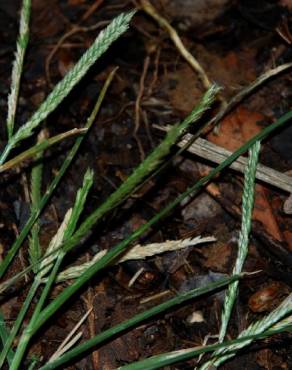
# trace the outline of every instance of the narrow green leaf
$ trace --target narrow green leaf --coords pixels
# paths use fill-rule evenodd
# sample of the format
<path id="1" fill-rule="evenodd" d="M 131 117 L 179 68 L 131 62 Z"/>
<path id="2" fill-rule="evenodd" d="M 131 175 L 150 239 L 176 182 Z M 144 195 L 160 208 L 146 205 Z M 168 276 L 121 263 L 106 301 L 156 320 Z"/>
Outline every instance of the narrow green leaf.
<path id="1" fill-rule="evenodd" d="M 246 331 L 240 336 L 237 339 L 205 346 L 202 346 L 164 353 L 150 357 L 146 359 L 127 365 L 117 368 L 120 370 L 152 370 L 157 369 L 194 358 L 204 353 L 216 351 L 223 353 L 230 356 L 234 355 L 234 349 L 242 348 L 246 343 L 250 343 L 254 340 L 258 340 L 279 333 L 292 330 L 292 320 L 290 316 L 290 320 L 284 320 L 270 329 L 263 330 L 260 334 L 251 333 Z M 111 335 L 115 335 L 114 329 L 118 330 L 115 334 L 119 334 L 123 330 L 125 330 L 133 326 L 126 326 L 130 321 L 139 317 L 140 313 L 133 318 L 122 323 L 98 335 L 94 338 L 81 344 L 69 351 L 54 362 L 45 364 L 38 370 L 52 370 L 61 366 L 93 347 L 108 339 L 109 331 L 112 331 Z M 277 316 L 278 320 L 283 314 L 287 314 L 291 308 L 289 310 L 286 299 L 281 306 L 281 314 Z M 139 320 L 133 325 L 137 325 L 141 321 Z M 147 316 L 146 318 L 154 316 L 151 312 L 151 316 Z M 149 312 L 155 308 L 146 311 L 145 313 Z M 285 313 L 282 309 L 284 305 L 285 309 Z M 173 299 L 164 303 L 168 303 L 176 298 Z M 195 290 L 186 293 L 196 292 Z M 257 326 L 260 327 L 260 321 Z M 275 322 L 275 316 L 273 313 L 274 320 Z M 124 329 L 121 325 L 125 325 Z"/>
<path id="2" fill-rule="evenodd" d="M 31 157 L 37 157 L 37 155 L 52 146 L 69 137 L 86 134 L 87 130 L 88 129 L 84 128 L 78 129 L 76 128 L 57 135 L 47 139 L 44 139 L 32 147 L 21 153 L 7 162 L 0 166 L 0 173 L 19 165 L 24 161 Z"/>
<path id="3" fill-rule="evenodd" d="M 32 329 L 41 311 L 51 289 L 66 253 L 63 249 L 59 249 L 59 247 L 66 238 L 70 237 L 74 231 L 79 218 L 84 207 L 85 202 L 93 182 L 93 171 L 87 170 L 84 176 L 83 183 L 77 193 L 73 208 L 69 209 L 66 214 L 63 221 L 56 234 L 52 239 L 45 254 L 45 257 L 40 264 L 40 269 L 29 292 L 29 293 L 34 294 L 34 290 L 32 293 L 32 287 L 38 288 L 46 274 L 51 270 L 49 277 L 46 282 L 41 295 L 39 298 L 29 323 L 23 332 L 11 365 L 9 370 L 18 369 L 31 338 Z M 25 317 L 18 315 L 17 321 Z M 12 329 L 11 336 L 17 334 Z M 0 359 L 5 357 L 5 353 L 0 357 Z M 51 253 L 58 249 L 57 253 Z M 10 345 L 12 342 L 12 338 L 10 338 Z"/>
<path id="4" fill-rule="evenodd" d="M 67 156 L 58 173 L 51 183 L 48 187 L 40 202 L 39 209 L 32 212 L 28 220 L 21 231 L 18 237 L 9 250 L 3 261 L 1 262 L 0 267 L 0 278 L 2 278 L 6 271 L 13 258 L 22 244 L 32 227 L 34 223 L 38 218 L 51 196 L 55 189 L 57 187 L 65 173 L 75 157 L 82 142 L 85 136 L 82 136 L 77 138 L 74 145 Z M 94 107 L 92 112 L 85 125 L 85 129 L 89 130 L 92 126 L 100 109 L 102 103 L 108 88 L 115 74 L 117 69 L 114 69 L 110 74 L 105 83 L 99 95 L 97 102 Z"/>
<path id="5" fill-rule="evenodd" d="M 5 320 L 4 322 L 4 317 L 0 311 L 0 335 L 2 343 L 4 343 L 6 342 L 8 337 L 9 337 L 9 332 L 7 328 L 6 327 Z M 7 356 L 7 358 L 9 365 L 10 365 L 14 356 L 14 352 L 11 350 L 13 349 L 9 349 Z"/>
<path id="6" fill-rule="evenodd" d="M 31 212 L 38 209 L 40 204 L 41 196 L 42 176 L 43 168 L 43 164 L 41 159 L 43 155 L 43 151 L 37 152 L 36 159 L 40 161 L 34 165 L 31 172 L 31 189 L 30 193 L 31 203 Z M 29 248 L 28 250 L 30 263 L 35 266 L 33 271 L 36 273 L 38 270 L 38 262 L 41 257 L 41 248 L 39 238 L 39 233 L 40 227 L 39 220 L 37 220 L 33 226 L 31 231 L 31 235 L 29 239 Z M 43 129 L 38 136 L 38 142 L 40 142 L 46 134 Z"/>
<path id="7" fill-rule="evenodd" d="M 180 294 L 175 297 L 134 316 L 130 319 L 123 322 L 99 334 L 93 338 L 79 345 L 66 353 L 54 361 L 43 366 L 40 370 L 50 370 L 65 364 L 67 362 L 87 351 L 97 345 L 130 328 L 139 324 L 147 319 L 152 318 L 156 315 L 185 302 L 189 300 L 225 286 L 232 281 L 235 281 L 240 277 L 235 275 L 232 277 L 225 278 L 201 288 L 199 288 Z"/>

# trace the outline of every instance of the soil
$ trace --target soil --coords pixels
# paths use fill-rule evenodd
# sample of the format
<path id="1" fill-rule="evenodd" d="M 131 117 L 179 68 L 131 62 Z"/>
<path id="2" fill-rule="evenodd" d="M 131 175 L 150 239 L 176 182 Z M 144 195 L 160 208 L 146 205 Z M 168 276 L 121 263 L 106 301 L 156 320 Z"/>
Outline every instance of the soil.
<path id="1" fill-rule="evenodd" d="M 82 219 L 105 200 L 160 141 L 163 134 L 155 125 L 165 126 L 183 119 L 197 103 L 205 90 L 197 74 L 181 56 L 166 32 L 149 16 L 139 9 L 130 28 L 96 64 L 65 101 L 42 125 L 50 136 L 84 125 L 107 75 L 115 66 L 120 67 L 103 103 L 100 114 L 75 160 L 41 216 L 41 246 L 45 249 L 74 200 L 86 169 L 94 169 L 94 185 Z M 185 238 L 198 235 L 216 237 L 215 242 L 154 256 L 141 262 L 133 261 L 120 264 L 104 271 L 66 305 L 35 338 L 29 352 L 45 364 L 74 326 L 89 309 L 94 308 L 82 328 L 83 340 L 89 339 L 97 333 L 186 290 L 206 284 L 232 272 L 236 256 L 241 216 L 242 175 L 226 170 L 197 196 L 179 207 L 143 237 L 141 244 Z M 207 0 L 201 1 L 161 0 L 151 2 L 177 31 L 188 50 L 197 58 L 210 80 L 222 86 L 222 98 L 227 101 L 263 73 L 276 66 L 291 61 L 292 1 L 271 1 Z M 94 40 L 104 23 L 92 30 L 91 26 L 110 20 L 122 12 L 134 8 L 133 2 L 122 0 L 67 0 L 57 1 L 33 0 L 30 42 L 25 61 L 17 117 L 17 127 L 25 123 L 55 85 L 68 71 Z M 234 338 L 252 322 L 258 320 L 271 311 L 292 291 L 292 219 L 284 205 L 290 194 L 266 183 L 258 182 L 249 252 L 243 271 L 258 273 L 242 280 L 226 338 Z M 156 354 L 215 342 L 220 326 L 221 309 L 224 296 L 222 291 L 187 303 L 128 332 L 90 353 L 65 369 L 112 369 Z M 157 176 L 95 227 L 90 237 L 70 255 L 68 264 L 79 264 L 87 261 L 98 251 L 111 248 L 152 217 L 163 207 L 210 170 L 213 164 L 186 152 L 176 159 L 162 174 Z M 292 100 L 291 75 L 289 71 L 270 80 L 244 100 L 221 121 L 217 132 L 204 137 L 232 151 L 290 109 Z M 20 169 L 8 171 L 1 177 L 0 210 L 0 258 L 3 259 L 29 215 L 28 196 L 32 161 L 27 161 Z M 223 365 L 222 369 L 276 370 L 292 368 L 291 336 L 287 333 L 256 342 Z M 20 1 L 0 1 L 0 112 L 2 124 L 6 119 L 11 70 L 17 36 Z M 260 160 L 262 164 L 291 175 L 292 165 L 292 125 L 288 124 L 262 144 Z M 1 297 L 1 308 L 9 326 L 13 323 L 30 286 L 23 280 Z M 57 172 L 75 139 L 67 139 L 46 152 L 43 183 L 44 190 Z M 13 276 L 29 264 L 27 240 L 4 279 Z M 165 369 L 192 369 L 198 365 L 195 359 Z M 62 36 L 77 26 L 83 26 L 83 31 L 72 33 L 55 49 Z M 52 293 L 51 299 L 72 282 L 57 284 Z M 5 145 L 7 135 L 4 123 L 0 127 L 1 148 Z M 36 140 L 31 138 L 15 151 L 22 151 Z M 141 267 L 143 271 L 131 287 L 129 282 Z"/>

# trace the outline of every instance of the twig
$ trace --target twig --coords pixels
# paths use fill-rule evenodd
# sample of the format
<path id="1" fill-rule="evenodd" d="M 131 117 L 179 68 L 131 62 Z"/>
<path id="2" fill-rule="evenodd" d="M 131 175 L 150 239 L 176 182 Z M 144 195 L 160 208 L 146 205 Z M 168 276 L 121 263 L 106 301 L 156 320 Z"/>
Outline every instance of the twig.
<path id="1" fill-rule="evenodd" d="M 159 63 L 160 56 L 161 52 L 161 48 L 159 47 L 158 46 L 154 60 L 154 69 L 151 82 L 149 84 L 146 94 L 147 97 L 150 98 L 152 94 L 152 92 L 158 79 Z"/>
<path id="2" fill-rule="evenodd" d="M 93 338 L 95 336 L 96 330 L 96 324 L 97 318 L 94 309 L 92 309 L 88 317 L 87 323 L 88 329 L 88 334 L 89 338 Z M 86 296 L 82 297 L 87 309 L 87 311 L 94 307 L 95 307 L 94 300 L 95 296 L 94 294 L 94 290 L 91 283 L 90 285 L 89 283 Z M 99 352 L 98 350 L 94 350 L 91 354 L 92 360 L 92 366 L 93 370 L 98 370 L 100 366 L 99 365 Z M 89 262 L 91 257 L 89 253 L 86 253 L 86 258 Z M 102 285 L 103 287 L 103 283 L 99 283 Z"/>
<path id="3" fill-rule="evenodd" d="M 197 73 L 205 89 L 207 89 L 212 85 L 206 73 L 203 68 L 200 64 L 195 58 L 186 48 L 176 31 L 169 23 L 165 18 L 161 16 L 148 0 L 141 0 L 140 3 L 143 10 L 154 19 L 155 19 L 160 26 L 167 31 L 171 39 L 178 50 L 182 56 Z"/>
<path id="4" fill-rule="evenodd" d="M 82 334 L 82 332 L 80 332 L 74 336 L 74 335 L 81 326 L 83 323 L 87 318 L 91 312 L 93 308 L 90 308 L 83 316 L 74 327 L 67 336 L 52 356 L 50 357 L 49 362 L 51 362 L 57 359 L 58 358 L 67 351 L 81 338 Z"/>
<path id="5" fill-rule="evenodd" d="M 148 138 L 152 148 L 154 148 L 155 145 L 151 134 L 151 129 L 150 131 L 148 116 L 146 111 L 142 109 L 141 110 L 141 114 L 145 128 L 146 132 Z"/>
<path id="6" fill-rule="evenodd" d="M 141 6 L 144 11 L 154 19 L 155 19 L 160 26 L 168 32 L 169 36 L 178 50 L 181 55 L 187 62 L 191 67 L 197 74 L 205 89 L 207 89 L 212 85 L 204 69 L 198 61 L 187 49 L 179 36 L 176 31 L 169 23 L 166 19 L 161 16 L 148 0 L 140 0 Z M 221 110 L 219 111 L 226 109 L 227 103 L 223 95 L 220 92 L 217 96 L 217 99 L 220 104 Z M 215 128 L 214 132 L 218 134 L 219 127 L 216 128 L 217 122 L 211 127 Z"/>
<path id="7" fill-rule="evenodd" d="M 193 144 L 189 146 L 187 150 L 191 153 L 208 160 L 218 164 L 225 160 L 229 156 L 233 153 L 230 151 L 206 140 L 199 137 Z M 257 168 L 256 178 L 266 183 L 274 186 L 279 189 L 283 190 L 287 192 L 292 193 L 292 182 L 291 177 L 278 171 L 266 166 L 259 164 Z M 235 161 L 231 164 L 230 168 L 238 172 L 243 173 L 244 169 L 247 164 L 247 159 L 241 156 Z M 192 134 L 186 134 L 182 140 L 177 144 L 180 147 L 184 147 L 192 138 Z M 156 125 L 152 126 L 163 131 L 167 131 L 167 128 Z"/>
<path id="8" fill-rule="evenodd" d="M 136 100 L 135 105 L 135 123 L 134 134 L 136 135 L 138 131 L 140 124 L 140 104 L 143 96 L 145 85 L 145 80 L 147 72 L 149 67 L 150 59 L 149 55 L 145 58 L 144 62 L 143 69 L 140 79 L 139 89 Z"/>
<path id="9" fill-rule="evenodd" d="M 128 284 L 128 286 L 129 288 L 133 286 L 136 281 L 144 271 L 145 270 L 144 267 L 141 267 L 133 276 L 130 280 Z"/>
<path id="10" fill-rule="evenodd" d="M 145 80 L 149 66 L 150 61 L 150 57 L 148 56 L 147 56 L 144 61 L 142 74 L 141 75 L 140 79 L 139 88 L 135 104 L 135 125 L 133 135 L 138 145 L 140 153 L 141 159 L 142 160 L 146 159 L 145 158 L 145 152 L 144 152 L 142 144 L 137 135 L 140 125 L 140 107 L 142 98 L 144 93 L 145 85 Z"/>
<path id="11" fill-rule="evenodd" d="M 58 42 L 53 48 L 53 49 L 50 53 L 46 59 L 45 65 L 45 69 L 47 80 L 50 86 L 52 86 L 50 76 L 50 64 L 54 55 L 56 54 L 57 50 L 61 47 L 65 40 L 71 36 L 76 33 L 83 32 L 87 32 L 92 31 L 105 24 L 106 26 L 107 22 L 99 22 L 96 24 L 92 26 L 88 27 L 82 27 L 80 24 L 82 23 L 90 17 L 92 13 L 94 13 L 102 4 L 104 0 L 96 0 L 87 10 L 81 18 L 81 20 L 77 25 L 73 25 L 72 28 L 61 37 Z"/>
<path id="12" fill-rule="evenodd" d="M 145 304 L 150 302 L 151 301 L 155 300 L 160 299 L 172 293 L 172 291 L 170 290 L 166 290 L 162 292 L 160 292 L 158 293 L 145 298 L 141 299 L 139 303 L 141 304 Z"/>
<path id="13" fill-rule="evenodd" d="M 104 0 L 97 0 L 91 5 L 90 5 L 88 9 L 81 18 L 81 22 L 85 21 L 86 20 L 94 13 L 95 13 L 98 8 L 103 4 Z"/>
<path id="14" fill-rule="evenodd" d="M 233 153 L 204 139 L 198 138 L 188 149 L 188 151 L 200 157 L 211 161 L 218 164 L 219 164 L 229 156 Z M 257 168 L 256 178 L 266 183 L 274 186 L 279 189 L 283 190 L 287 192 L 292 193 L 292 181 L 291 177 L 278 171 L 266 166 L 259 164 Z M 243 174 L 245 165 L 247 164 L 247 159 L 244 157 L 240 157 L 229 167 Z M 181 147 L 183 146 L 191 139 L 192 135 L 188 134 L 177 144 Z"/>

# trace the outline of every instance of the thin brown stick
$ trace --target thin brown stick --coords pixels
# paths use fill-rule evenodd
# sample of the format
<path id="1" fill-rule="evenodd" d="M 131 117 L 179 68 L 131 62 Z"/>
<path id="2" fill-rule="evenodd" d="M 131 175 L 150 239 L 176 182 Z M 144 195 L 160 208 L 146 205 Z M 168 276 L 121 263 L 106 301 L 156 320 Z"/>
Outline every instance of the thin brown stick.
<path id="1" fill-rule="evenodd" d="M 82 337 L 82 332 L 76 333 L 87 318 L 90 314 L 92 312 L 93 308 L 91 307 L 82 317 L 74 327 L 59 346 L 52 356 L 50 357 L 49 362 L 51 362 L 57 359 L 58 358 L 72 347 L 73 347 L 76 342 Z"/>
<path id="2" fill-rule="evenodd" d="M 148 87 L 147 89 L 146 96 L 149 97 L 151 96 L 154 88 L 158 79 L 159 62 L 161 50 L 161 48 L 157 48 L 156 54 L 154 60 L 154 69 L 151 82 L 150 82 Z"/>
<path id="3" fill-rule="evenodd" d="M 190 145 L 187 150 L 191 153 L 196 155 L 202 158 L 218 164 L 222 162 L 233 153 L 225 149 L 202 138 L 198 138 L 195 142 Z M 292 181 L 291 177 L 278 171 L 266 166 L 259 164 L 257 168 L 256 178 L 262 181 L 286 192 L 292 193 Z M 247 163 L 247 159 L 244 157 L 240 157 L 229 167 L 238 172 L 243 173 Z M 178 144 L 179 147 L 184 147 L 192 138 L 192 134 L 186 134 L 185 136 Z M 154 127 L 158 128 L 164 131 L 167 129 L 154 125 Z"/>
<path id="4" fill-rule="evenodd" d="M 154 141 L 152 137 L 148 119 L 147 112 L 145 110 L 141 109 L 141 114 L 145 128 L 146 132 L 148 138 L 152 148 L 155 146 Z"/>
<path id="5" fill-rule="evenodd" d="M 136 100 L 135 105 L 135 122 L 134 135 L 137 134 L 138 130 L 140 126 L 140 107 L 142 98 L 144 93 L 145 85 L 145 80 L 149 66 L 150 61 L 150 57 L 148 56 L 144 59 L 143 70 L 140 78 L 139 89 Z"/>
<path id="6" fill-rule="evenodd" d="M 104 0 L 97 0 L 91 5 L 90 5 L 88 9 L 81 18 L 81 22 L 82 22 L 89 18 L 92 14 L 92 13 L 96 12 L 97 9 L 103 4 Z"/>
<path id="7" fill-rule="evenodd" d="M 167 31 L 171 39 L 178 50 L 182 56 L 188 63 L 197 73 L 205 89 L 207 89 L 212 85 L 206 73 L 203 68 L 193 55 L 189 52 L 183 43 L 176 31 L 169 23 L 164 17 L 162 17 L 148 0 L 141 0 L 140 3 L 143 10 L 154 19 L 156 20 L 160 27 L 161 27 Z"/>
<path id="8" fill-rule="evenodd" d="M 144 93 L 145 85 L 145 80 L 148 70 L 150 61 L 150 57 L 148 56 L 147 56 L 144 61 L 142 74 L 141 75 L 140 79 L 139 88 L 135 104 L 135 123 L 133 135 L 138 145 L 139 150 L 141 158 L 143 161 L 145 157 L 145 153 L 141 142 L 138 137 L 137 133 L 139 129 L 140 125 L 140 117 L 141 101 Z"/>
<path id="9" fill-rule="evenodd" d="M 87 323 L 88 325 L 89 337 L 92 338 L 96 335 L 96 322 L 97 318 L 94 309 L 90 311 L 90 312 Z M 91 284 L 90 284 L 87 291 L 86 297 L 83 297 L 87 310 L 88 311 L 89 309 L 94 307 L 94 302 L 95 296 L 94 291 Z M 99 350 L 94 350 L 91 355 L 92 361 L 92 366 L 94 370 L 98 370 L 100 366 L 98 365 L 100 365 Z M 88 263 L 90 261 L 90 257 L 89 253 L 86 253 L 86 258 Z M 100 284 L 103 286 L 103 283 Z"/>
<path id="10" fill-rule="evenodd" d="M 148 0 L 140 0 L 140 3 L 143 10 L 155 20 L 159 25 L 162 28 L 168 32 L 170 38 L 173 42 L 180 54 L 197 74 L 202 84 L 206 90 L 210 88 L 211 83 L 204 69 L 198 61 L 188 50 L 183 43 L 181 39 L 176 31 L 169 23 L 165 18 L 161 16 Z M 219 93 L 217 98 L 220 104 L 221 110 L 225 110 L 227 103 L 223 95 Z M 218 128 L 215 123 L 212 127 L 215 127 L 217 133 L 218 133 Z"/>

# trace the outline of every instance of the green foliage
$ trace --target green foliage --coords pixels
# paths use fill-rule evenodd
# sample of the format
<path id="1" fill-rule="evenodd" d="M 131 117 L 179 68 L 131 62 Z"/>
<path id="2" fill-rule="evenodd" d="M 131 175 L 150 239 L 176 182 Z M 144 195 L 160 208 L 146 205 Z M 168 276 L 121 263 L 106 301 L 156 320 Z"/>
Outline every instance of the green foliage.
<path id="1" fill-rule="evenodd" d="M 210 361 L 203 365 L 202 369 L 207 369 L 211 364 L 217 366 L 236 354 L 239 349 L 250 344 L 254 340 L 286 330 L 291 330 L 291 322 L 292 304 L 291 295 L 287 298 L 271 313 L 264 318 L 252 324 L 233 341 L 224 341 L 228 324 L 237 292 L 238 279 L 243 277 L 242 268 L 247 254 L 253 204 L 255 176 L 261 141 L 292 118 L 292 111 L 286 114 L 252 138 L 204 177 L 198 181 L 125 239 L 111 249 L 99 260 L 88 268 L 71 284 L 49 302 L 48 299 L 56 280 L 57 275 L 65 259 L 66 254 L 82 240 L 103 217 L 124 201 L 146 180 L 154 173 L 158 173 L 168 156 L 171 148 L 189 128 L 191 124 L 196 123 L 212 105 L 219 90 L 216 85 L 212 86 L 186 119 L 179 124 L 174 125 L 162 141 L 133 172 L 128 179 L 79 225 L 81 215 L 83 211 L 93 183 L 93 171 L 88 169 L 85 173 L 82 186 L 78 191 L 72 208 L 68 210 L 57 232 L 42 255 L 39 239 L 39 216 L 76 155 L 85 135 L 92 126 L 115 71 L 108 77 L 90 116 L 80 133 L 85 134 L 78 137 L 56 176 L 42 195 L 42 163 L 34 166 L 31 178 L 31 215 L 0 265 L 0 278 L 4 275 L 26 237 L 31 233 L 29 253 L 31 265 L 25 271 L 32 269 L 35 273 L 29 291 L 12 328 L 8 331 L 3 319 L 0 326 L 0 335 L 3 346 L 0 356 L 0 369 L 7 359 L 11 370 L 22 369 L 25 354 L 33 337 L 71 297 L 84 287 L 95 274 L 106 267 L 155 224 L 168 214 L 188 196 L 193 196 L 214 177 L 249 149 L 249 161 L 245 174 L 242 208 L 242 223 L 239 244 L 238 255 L 232 276 L 201 288 L 180 294 L 159 305 L 137 314 L 131 318 L 98 334 L 93 338 L 73 348 L 65 354 L 41 367 L 41 370 L 55 369 L 100 344 L 154 316 L 196 297 L 209 293 L 215 289 L 229 286 L 224 305 L 219 341 L 222 343 L 163 354 L 122 367 L 124 369 L 154 369 L 192 358 L 204 352 L 213 352 Z M 13 68 L 11 90 L 8 101 L 8 116 L 7 120 L 8 142 L 0 158 L 0 172 L 18 164 L 30 155 L 41 161 L 44 150 L 70 135 L 65 133 L 52 138 L 42 140 L 10 161 L 5 162 L 12 149 L 25 139 L 32 135 L 34 131 L 49 114 L 55 110 L 95 62 L 128 27 L 134 12 L 124 13 L 113 20 L 111 24 L 102 31 L 91 46 L 64 78 L 60 81 L 34 114 L 17 132 L 13 134 L 23 61 L 29 35 L 30 1 L 24 0 L 21 13 L 20 32 L 17 44 L 17 51 Z M 20 332 L 20 339 L 15 354 L 11 351 L 13 342 Z M 21 328 L 30 308 L 32 313 L 25 328 Z M 35 306 L 31 303 L 36 296 L 38 297 Z M 34 360 L 30 367 L 36 365 Z M 14 276 L 13 283 L 18 278 Z"/>
<path id="2" fill-rule="evenodd" d="M 43 165 L 41 159 L 43 154 L 43 150 L 36 154 L 36 159 L 40 161 L 32 168 L 31 175 L 31 213 L 39 209 L 41 197 L 41 191 L 42 179 Z M 29 240 L 29 258 L 30 262 L 34 267 L 33 269 L 36 274 L 38 268 L 38 261 L 41 257 L 41 248 L 39 238 L 39 231 L 40 229 L 39 220 L 36 221 L 32 228 L 31 232 L 31 236 Z M 40 141 L 42 138 L 42 130 L 37 141 Z"/>

